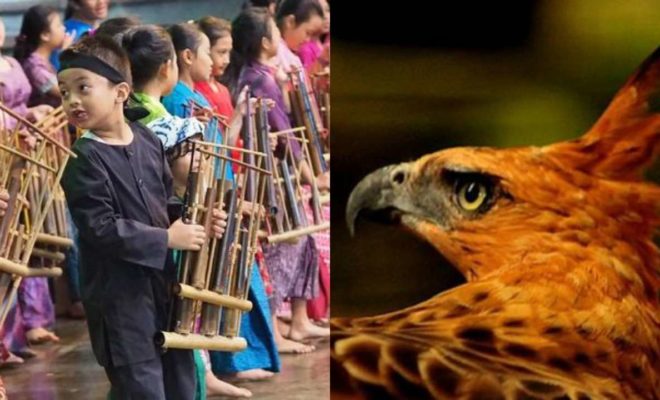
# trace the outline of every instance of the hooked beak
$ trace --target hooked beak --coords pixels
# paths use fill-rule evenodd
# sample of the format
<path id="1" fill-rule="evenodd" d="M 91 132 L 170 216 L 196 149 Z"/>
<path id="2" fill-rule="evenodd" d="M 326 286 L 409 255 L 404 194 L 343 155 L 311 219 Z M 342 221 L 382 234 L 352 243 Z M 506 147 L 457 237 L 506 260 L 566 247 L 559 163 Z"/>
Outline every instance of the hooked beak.
<path id="1" fill-rule="evenodd" d="M 384 223 L 399 223 L 402 217 L 409 214 L 417 214 L 417 208 L 412 199 L 410 186 L 408 182 L 411 163 L 402 163 L 381 168 L 363 178 L 353 190 L 349 198 L 346 211 L 346 219 L 351 236 L 354 236 L 355 228 L 355 223 L 358 217 L 362 215 L 373 221 Z"/>

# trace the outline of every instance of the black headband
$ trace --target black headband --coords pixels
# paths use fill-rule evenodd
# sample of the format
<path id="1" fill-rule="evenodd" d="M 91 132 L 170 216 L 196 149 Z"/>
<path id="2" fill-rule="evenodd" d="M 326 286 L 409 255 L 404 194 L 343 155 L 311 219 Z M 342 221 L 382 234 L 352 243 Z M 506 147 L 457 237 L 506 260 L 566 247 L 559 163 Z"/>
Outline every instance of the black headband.
<path id="1" fill-rule="evenodd" d="M 102 60 L 97 57 L 80 53 L 72 50 L 64 50 L 60 56 L 60 67 L 59 72 L 71 68 L 80 68 L 85 69 L 102 76 L 106 78 L 113 83 L 118 84 L 127 81 L 120 72 Z"/>
<path id="2" fill-rule="evenodd" d="M 90 55 L 83 54 L 70 50 L 65 50 L 60 55 L 60 67 L 59 72 L 71 68 L 80 68 L 85 69 L 104 77 L 114 84 L 118 84 L 127 81 L 120 72 L 97 57 Z M 127 103 L 124 103 L 124 114 L 127 119 L 131 121 L 137 121 L 149 115 L 149 111 L 142 107 L 137 107 L 129 108 Z"/>

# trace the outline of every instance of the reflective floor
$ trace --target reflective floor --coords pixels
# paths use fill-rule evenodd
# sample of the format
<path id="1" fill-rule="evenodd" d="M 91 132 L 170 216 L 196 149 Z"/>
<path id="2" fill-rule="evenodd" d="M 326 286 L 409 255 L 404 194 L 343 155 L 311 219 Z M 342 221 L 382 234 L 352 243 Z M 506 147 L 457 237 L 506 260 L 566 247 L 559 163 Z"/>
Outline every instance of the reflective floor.
<path id="1" fill-rule="evenodd" d="M 9 400 L 51 400 L 60 399 L 73 400 L 77 399 L 94 400 L 105 399 L 109 386 L 103 370 L 94 359 L 84 322 L 63 320 L 58 326 L 57 331 L 62 340 L 60 344 L 33 347 L 38 356 L 27 360 L 22 366 L 0 368 L 0 374 L 5 382 Z M 281 399 L 301 400 L 329 398 L 329 348 L 327 342 L 317 344 L 318 351 L 307 355 L 287 355 L 282 357 L 282 372 L 267 381 L 238 384 L 253 391 L 253 398 L 266 400 Z M 223 397 L 213 397 L 219 399 Z"/>

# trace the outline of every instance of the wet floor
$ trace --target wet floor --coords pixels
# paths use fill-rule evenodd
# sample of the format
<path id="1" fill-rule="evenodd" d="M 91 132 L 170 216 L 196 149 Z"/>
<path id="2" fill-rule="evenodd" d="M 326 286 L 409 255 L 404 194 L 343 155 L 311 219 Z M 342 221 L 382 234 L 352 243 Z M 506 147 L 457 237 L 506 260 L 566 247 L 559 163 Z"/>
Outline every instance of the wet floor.
<path id="1" fill-rule="evenodd" d="M 58 323 L 57 332 L 62 339 L 60 343 L 34 347 L 37 355 L 18 366 L 1 368 L 0 374 L 5 382 L 9 400 L 74 400 L 78 399 L 93 400 L 104 400 L 109 387 L 103 370 L 94 359 L 84 322 L 64 320 Z M 318 351 L 307 355 L 287 355 L 282 357 L 282 371 L 270 380 L 239 384 L 253 392 L 253 398 L 266 400 L 287 399 L 294 400 L 329 399 L 329 348 L 326 342 L 317 344 Z M 224 397 L 213 397 L 213 399 L 221 399 Z"/>

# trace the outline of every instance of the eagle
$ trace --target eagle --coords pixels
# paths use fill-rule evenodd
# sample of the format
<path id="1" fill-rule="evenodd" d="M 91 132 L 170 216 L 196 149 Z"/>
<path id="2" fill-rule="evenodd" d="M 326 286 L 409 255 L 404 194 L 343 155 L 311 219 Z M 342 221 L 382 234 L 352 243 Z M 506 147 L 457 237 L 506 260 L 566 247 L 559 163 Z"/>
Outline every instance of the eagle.
<path id="1" fill-rule="evenodd" d="M 467 282 L 405 309 L 373 317 L 335 318 L 331 320 L 332 398 L 399 399 L 633 399 L 660 400 L 660 252 L 653 239 L 660 224 L 660 186 L 644 179 L 644 172 L 653 164 L 660 148 L 660 47 L 651 54 L 621 88 L 593 127 L 580 138 L 539 147 L 506 148 L 468 147 L 452 148 L 425 155 L 415 161 L 383 167 L 365 177 L 354 189 L 349 198 L 346 216 L 352 234 L 359 214 L 377 221 L 397 224 L 433 246 L 464 276 Z"/>

